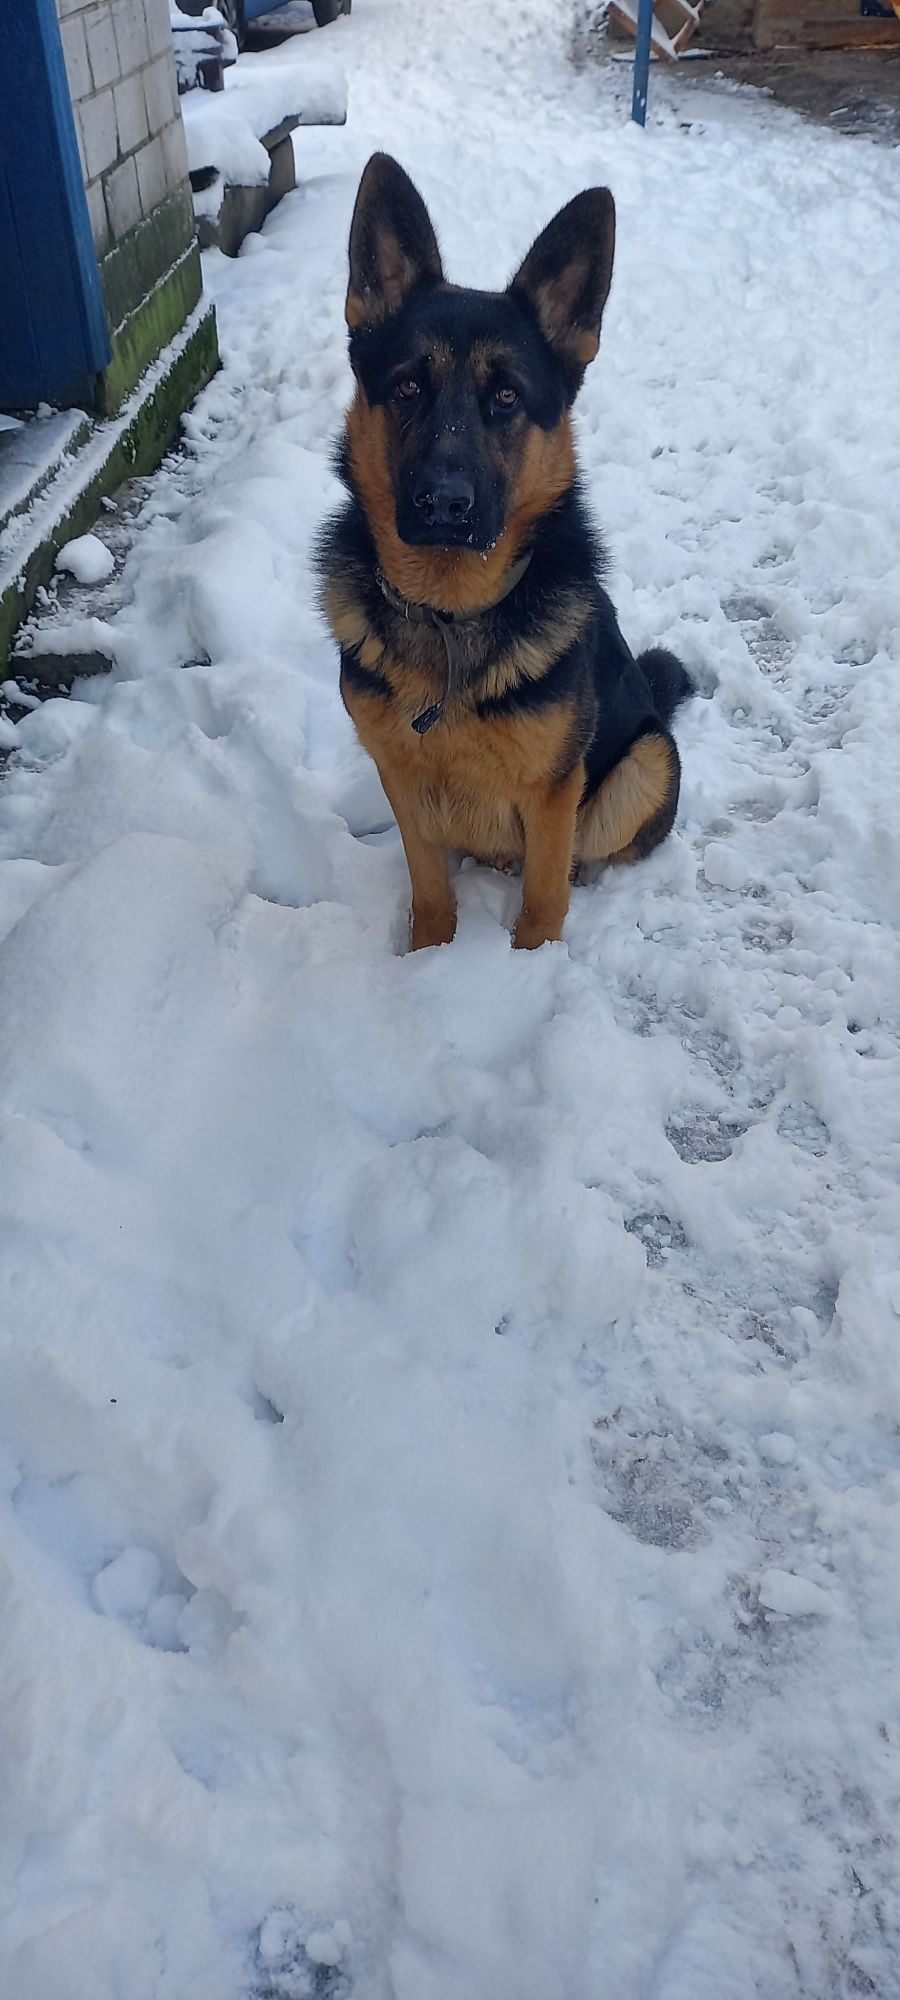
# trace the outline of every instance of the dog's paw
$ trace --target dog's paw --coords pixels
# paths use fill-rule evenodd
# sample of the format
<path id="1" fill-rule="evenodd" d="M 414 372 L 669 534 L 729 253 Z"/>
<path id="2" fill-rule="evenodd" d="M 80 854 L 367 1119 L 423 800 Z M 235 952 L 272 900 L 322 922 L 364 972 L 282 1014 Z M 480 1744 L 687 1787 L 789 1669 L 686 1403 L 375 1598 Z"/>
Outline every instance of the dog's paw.
<path id="1" fill-rule="evenodd" d="M 523 911 L 515 926 L 513 937 L 514 949 L 537 950 L 545 943 L 557 941 L 560 935 L 560 928 L 534 918 Z"/>
<path id="2" fill-rule="evenodd" d="M 456 927 L 456 912 L 452 909 L 448 911 L 427 912 L 412 915 L 410 942 L 413 951 L 451 943 L 455 935 Z"/>

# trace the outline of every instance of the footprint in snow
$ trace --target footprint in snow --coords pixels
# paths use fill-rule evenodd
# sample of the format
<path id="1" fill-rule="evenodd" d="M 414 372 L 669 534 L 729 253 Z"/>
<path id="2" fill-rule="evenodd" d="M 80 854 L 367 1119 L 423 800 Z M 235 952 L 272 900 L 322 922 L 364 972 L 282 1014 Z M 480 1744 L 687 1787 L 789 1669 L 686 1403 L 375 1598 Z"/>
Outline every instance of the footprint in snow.
<path id="1" fill-rule="evenodd" d="M 699 1110 L 688 1110 L 666 1122 L 665 1128 L 666 1136 L 676 1152 L 684 1163 L 720 1162 L 730 1157 L 734 1143 L 748 1128 L 747 1122 Z"/>
<path id="2" fill-rule="evenodd" d="M 822 1158 L 827 1152 L 831 1139 L 829 1128 L 807 1104 L 787 1103 L 780 1113 L 777 1125 L 778 1135 L 803 1151 Z"/>
<path id="3" fill-rule="evenodd" d="M 350 1925 L 341 1919 L 329 1927 L 317 1927 L 304 1922 L 290 1909 L 276 1909 L 269 1912 L 260 1925 L 253 1944 L 255 1981 L 248 2000 L 349 2000 L 353 1985 L 345 1965 L 353 1941 Z"/>
<path id="4" fill-rule="evenodd" d="M 644 1211 L 626 1219 L 624 1225 L 626 1232 L 635 1235 L 642 1242 L 649 1268 L 654 1269 L 661 1267 L 673 1252 L 685 1250 L 688 1246 L 688 1239 L 681 1225 L 661 1212 Z"/>

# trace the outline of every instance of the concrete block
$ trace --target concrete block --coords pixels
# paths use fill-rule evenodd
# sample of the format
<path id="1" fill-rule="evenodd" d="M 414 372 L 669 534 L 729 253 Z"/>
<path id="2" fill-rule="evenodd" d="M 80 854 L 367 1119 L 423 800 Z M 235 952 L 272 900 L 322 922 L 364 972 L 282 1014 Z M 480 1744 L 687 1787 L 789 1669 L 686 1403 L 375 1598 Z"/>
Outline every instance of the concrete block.
<path id="1" fill-rule="evenodd" d="M 57 13 L 60 19 L 74 13 L 84 12 L 86 5 L 90 4 L 90 0 L 57 0 Z"/>
<path id="2" fill-rule="evenodd" d="M 98 257 L 103 257 L 109 246 L 109 228 L 102 184 L 98 179 L 87 188 L 87 200 L 91 223 L 94 247 Z"/>
<path id="3" fill-rule="evenodd" d="M 194 215 L 190 187 L 185 181 L 168 196 L 138 226 L 102 259 L 101 278 L 109 323 L 114 333 L 129 318 L 166 273 L 182 260 L 195 241 Z"/>
<path id="4" fill-rule="evenodd" d="M 167 187 L 173 191 L 187 180 L 188 172 L 188 162 L 186 140 L 183 123 L 180 114 L 165 128 L 161 136 L 164 152 Z"/>
<path id="5" fill-rule="evenodd" d="M 101 495 L 114 493 L 123 481 L 153 472 L 178 429 L 180 415 L 216 369 L 218 358 L 213 310 L 209 307 L 198 314 L 175 340 L 153 382 L 130 408 L 127 418 L 108 426 L 101 436 L 105 444 L 98 464 L 98 434 L 82 416 L 83 436 L 69 442 L 72 456 L 65 469 L 58 498 L 54 500 L 52 483 L 45 488 L 38 508 L 25 503 L 23 536 L 5 544 L 0 561 L 0 661 L 4 660 L 13 631 L 29 611 L 40 585 L 49 582 L 57 549 L 74 536 L 87 533 L 96 518 Z M 183 326 L 189 293 L 180 297 L 178 327 Z"/>
<path id="6" fill-rule="evenodd" d="M 142 216 L 147 217 L 164 198 L 166 193 L 166 172 L 164 151 L 161 137 L 156 136 L 136 154 L 135 159 L 137 170 Z"/>
<path id="7" fill-rule="evenodd" d="M 117 242 L 139 223 L 141 216 L 141 203 L 134 156 L 131 156 L 109 174 L 104 183 L 104 189 L 111 236 Z"/>
<path id="8" fill-rule="evenodd" d="M 173 53 L 170 48 L 164 55 L 158 56 L 143 73 L 143 79 L 147 108 L 150 136 L 156 136 L 173 118 L 177 109 L 177 85 Z"/>
<path id="9" fill-rule="evenodd" d="M 84 24 L 94 85 L 98 90 L 119 79 L 119 57 L 110 6 L 103 6 L 85 13 Z"/>
<path id="10" fill-rule="evenodd" d="M 113 20 L 119 55 L 121 76 L 126 76 L 144 66 L 150 58 L 151 53 L 145 15 L 141 0 L 113 0 Z"/>
<path id="11" fill-rule="evenodd" d="M 93 85 L 83 21 L 76 15 L 72 15 L 61 21 L 61 37 L 70 93 L 74 103 L 92 92 Z"/>
<path id="12" fill-rule="evenodd" d="M 148 122 L 142 76 L 138 71 L 114 86 L 114 94 L 120 154 L 125 155 L 144 144 L 148 136 Z"/>
<path id="13" fill-rule="evenodd" d="M 112 90 L 107 89 L 94 96 L 83 100 L 77 107 L 76 123 L 80 130 L 84 152 L 84 162 L 87 178 L 93 180 L 116 161 L 118 148 L 115 108 Z"/>
<path id="14" fill-rule="evenodd" d="M 171 49 L 171 30 L 167 0 L 143 0 L 149 47 L 151 56 L 164 53 Z M 131 4 L 140 5 L 142 0 L 131 0 Z"/>

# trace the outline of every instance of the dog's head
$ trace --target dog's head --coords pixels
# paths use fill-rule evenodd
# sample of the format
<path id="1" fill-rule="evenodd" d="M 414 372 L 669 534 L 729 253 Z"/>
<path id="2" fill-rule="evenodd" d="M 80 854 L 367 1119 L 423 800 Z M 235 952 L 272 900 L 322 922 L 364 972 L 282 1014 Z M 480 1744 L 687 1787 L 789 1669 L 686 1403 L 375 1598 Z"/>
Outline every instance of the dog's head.
<path id="1" fill-rule="evenodd" d="M 425 204 L 404 171 L 388 155 L 376 154 L 364 169 L 350 234 L 350 274 L 346 311 L 357 397 L 347 425 L 351 463 L 369 513 L 394 514 L 390 526 L 405 547 L 489 551 L 503 538 L 513 519 L 523 524 L 551 507 L 572 482 L 574 465 L 568 412 L 597 347 L 612 272 L 615 218 L 613 198 L 607 189 L 589 189 L 570 202 L 542 232 L 504 293 L 456 288 L 446 283 L 435 234 Z"/>

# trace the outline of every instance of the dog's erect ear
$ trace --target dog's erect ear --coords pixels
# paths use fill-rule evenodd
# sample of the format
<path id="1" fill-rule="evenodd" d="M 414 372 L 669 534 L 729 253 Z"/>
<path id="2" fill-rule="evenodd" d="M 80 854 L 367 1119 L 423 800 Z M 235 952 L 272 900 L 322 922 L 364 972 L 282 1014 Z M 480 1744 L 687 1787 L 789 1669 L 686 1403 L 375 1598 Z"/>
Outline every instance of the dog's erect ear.
<path id="1" fill-rule="evenodd" d="M 595 188 L 580 193 L 561 210 L 538 237 L 510 285 L 510 293 L 526 296 L 535 312 L 544 335 L 578 386 L 584 371 L 598 351 L 601 321 L 611 282 L 615 239 L 615 204 L 609 189 Z"/>
<path id="2" fill-rule="evenodd" d="M 373 326 L 398 309 L 416 288 L 442 281 L 443 271 L 436 237 L 424 202 L 404 170 L 388 154 L 376 153 L 367 164 L 359 187 L 351 227 L 349 249 L 350 274 L 345 316 L 351 330 Z"/>

